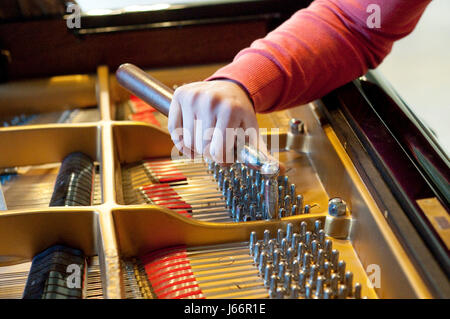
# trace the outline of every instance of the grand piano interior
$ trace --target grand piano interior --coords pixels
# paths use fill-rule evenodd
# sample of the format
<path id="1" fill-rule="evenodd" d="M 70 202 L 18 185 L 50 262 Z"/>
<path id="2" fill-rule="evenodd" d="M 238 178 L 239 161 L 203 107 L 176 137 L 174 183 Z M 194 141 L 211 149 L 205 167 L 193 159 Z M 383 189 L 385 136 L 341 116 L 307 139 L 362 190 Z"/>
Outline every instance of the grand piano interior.
<path id="1" fill-rule="evenodd" d="M 279 176 L 281 218 L 267 221 L 263 216 L 259 191 L 265 180 L 255 171 L 237 163 L 232 170 L 209 163 L 170 160 L 173 145 L 167 130 L 167 118 L 122 88 L 114 75 L 120 63 L 130 62 L 146 69 L 152 76 L 172 88 L 186 83 L 203 80 L 254 40 L 262 36 L 309 2 L 284 0 L 185 1 L 142 7 L 117 6 L 102 10 L 82 10 L 80 28 L 68 28 L 69 13 L 66 1 L 8 1 L 0 4 L 0 48 L 1 52 L 0 119 L 0 298 L 402 298 L 449 298 L 449 158 L 382 76 L 374 71 L 309 104 L 267 115 L 258 115 L 259 126 L 268 128 L 267 139 L 280 141 L 276 154 L 287 168 L 284 176 Z M 230 185 L 236 196 L 236 204 L 227 192 Z M 66 267 L 75 264 L 77 272 Z"/>

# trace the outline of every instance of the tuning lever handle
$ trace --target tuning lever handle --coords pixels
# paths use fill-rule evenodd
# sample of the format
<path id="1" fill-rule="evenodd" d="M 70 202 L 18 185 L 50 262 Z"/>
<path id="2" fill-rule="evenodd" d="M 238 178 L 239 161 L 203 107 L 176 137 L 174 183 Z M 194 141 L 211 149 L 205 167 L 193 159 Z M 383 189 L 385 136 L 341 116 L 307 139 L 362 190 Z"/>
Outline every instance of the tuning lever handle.
<path id="1" fill-rule="evenodd" d="M 116 76 L 119 84 L 135 95 L 153 107 L 166 116 L 168 116 L 170 106 L 174 91 L 173 90 L 133 64 L 126 63 L 121 65 L 116 72 Z"/>

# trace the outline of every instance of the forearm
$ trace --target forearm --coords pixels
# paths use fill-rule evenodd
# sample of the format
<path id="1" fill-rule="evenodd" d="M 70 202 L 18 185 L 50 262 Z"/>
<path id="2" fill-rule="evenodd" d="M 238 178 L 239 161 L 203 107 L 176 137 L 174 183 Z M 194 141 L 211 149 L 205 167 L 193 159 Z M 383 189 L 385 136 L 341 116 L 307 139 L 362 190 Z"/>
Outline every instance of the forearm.
<path id="1" fill-rule="evenodd" d="M 368 68 L 375 68 L 391 50 L 394 41 L 407 35 L 412 31 L 430 0 L 345 0 L 316 0 L 306 9 L 299 11 L 278 28 L 239 53 L 232 63 L 216 72 L 210 79 L 225 78 L 234 80 L 247 89 L 257 112 L 267 112 L 309 102 L 322 96 L 336 88 L 367 72 Z M 369 4 L 378 4 L 381 9 L 381 28 L 370 29 L 366 23 L 369 15 L 366 11 Z"/>

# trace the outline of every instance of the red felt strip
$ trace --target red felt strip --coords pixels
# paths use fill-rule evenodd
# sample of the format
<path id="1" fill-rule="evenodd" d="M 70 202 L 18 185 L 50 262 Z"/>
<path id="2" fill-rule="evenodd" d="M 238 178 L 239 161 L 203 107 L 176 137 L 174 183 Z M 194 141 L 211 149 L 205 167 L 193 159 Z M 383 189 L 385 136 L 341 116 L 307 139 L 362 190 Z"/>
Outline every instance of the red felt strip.
<path id="1" fill-rule="evenodd" d="M 143 190 L 154 191 L 152 190 L 163 189 L 169 188 L 172 186 L 165 184 L 148 184 L 150 185 L 145 185 L 141 186 Z"/>
<path id="2" fill-rule="evenodd" d="M 202 297 L 202 292 L 196 281 L 196 279 L 192 271 L 185 246 L 181 245 L 161 249 L 147 254 L 141 258 L 145 266 L 145 270 L 155 293 L 159 299 L 163 299 L 174 298 L 178 299 L 196 296 Z M 188 284 L 188 285 L 180 287 L 178 286 Z M 181 295 L 175 296 L 176 293 Z"/>
<path id="3" fill-rule="evenodd" d="M 180 176 L 164 178 L 160 178 L 159 181 L 161 183 L 172 183 L 176 182 L 185 181 L 187 180 L 185 176 L 184 178 L 184 175 Z"/>
<path id="4" fill-rule="evenodd" d="M 175 272 L 186 270 L 190 270 L 191 268 L 189 264 L 189 261 L 181 261 L 183 262 L 174 263 L 170 265 L 170 267 L 183 265 L 184 264 L 188 264 L 188 266 L 181 267 L 173 269 L 167 271 L 160 272 L 160 271 L 167 267 L 163 267 L 157 272 L 159 272 L 161 273 L 156 273 L 151 275 L 147 273 L 149 275 L 149 279 L 152 280 L 157 279 L 155 278 L 161 277 L 168 274 Z"/>
<path id="5" fill-rule="evenodd" d="M 176 210 L 175 209 L 191 210 L 192 208 L 192 206 L 186 203 L 187 204 L 182 204 L 170 205 L 164 206 L 170 209 Z"/>

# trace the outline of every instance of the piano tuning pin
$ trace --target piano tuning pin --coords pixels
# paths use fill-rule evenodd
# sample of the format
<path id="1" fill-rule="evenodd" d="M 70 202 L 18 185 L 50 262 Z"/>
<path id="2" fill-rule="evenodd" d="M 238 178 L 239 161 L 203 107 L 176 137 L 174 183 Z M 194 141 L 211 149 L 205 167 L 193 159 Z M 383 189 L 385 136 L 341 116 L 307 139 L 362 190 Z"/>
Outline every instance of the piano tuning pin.
<path id="1" fill-rule="evenodd" d="M 268 243 L 268 249 L 267 247 L 269 255 L 269 256 L 271 260 L 273 259 L 273 255 L 276 247 L 276 241 L 274 239 L 270 239 Z"/>
<path id="2" fill-rule="evenodd" d="M 244 200 L 244 196 L 246 195 L 246 189 L 244 185 L 242 185 L 239 190 L 239 200 L 242 201 Z"/>
<path id="3" fill-rule="evenodd" d="M 345 283 L 345 274 L 346 264 L 344 260 L 339 260 L 337 269 L 337 273 L 339 277 L 339 281 L 342 283 Z"/>
<path id="4" fill-rule="evenodd" d="M 284 176 L 283 181 L 284 192 L 287 192 L 288 190 L 289 184 L 289 180 L 288 176 Z M 287 193 L 283 194 L 286 195 L 286 194 Z"/>
<path id="5" fill-rule="evenodd" d="M 331 289 L 329 288 L 325 288 L 324 291 L 324 295 L 323 299 L 331 299 L 333 298 Z"/>
<path id="6" fill-rule="evenodd" d="M 221 187 L 224 196 L 225 196 L 227 191 L 229 187 L 229 180 L 226 176 L 223 181 L 222 188 Z"/>
<path id="7" fill-rule="evenodd" d="M 347 289 L 347 295 L 348 297 L 352 297 L 353 293 L 352 291 L 353 283 L 353 273 L 349 271 L 348 270 L 345 274 L 345 279 L 344 284 L 346 285 Z"/>
<path id="8" fill-rule="evenodd" d="M 288 195 L 287 194 L 284 198 L 284 210 L 285 208 L 286 212 L 289 212 L 290 214 L 291 210 L 291 197 Z"/>
<path id="9" fill-rule="evenodd" d="M 228 209 L 231 209 L 233 204 L 233 189 L 232 187 L 228 187 L 227 192 L 226 201 L 226 205 Z"/>
<path id="10" fill-rule="evenodd" d="M 323 274 L 324 270 L 324 250 L 320 248 L 317 253 L 316 262 L 319 268 L 319 273 Z"/>
<path id="11" fill-rule="evenodd" d="M 295 250 L 293 248 L 289 247 L 288 249 L 287 247 L 286 255 L 285 255 L 287 266 L 290 270 L 292 265 L 292 264 L 294 260 Z"/>
<path id="12" fill-rule="evenodd" d="M 316 220 L 314 223 L 314 234 L 317 236 L 320 229 L 322 229 L 322 224 L 320 220 Z"/>
<path id="13" fill-rule="evenodd" d="M 291 287 L 289 298 L 294 299 L 298 299 L 299 297 L 299 289 L 298 285 L 294 284 Z"/>
<path id="14" fill-rule="evenodd" d="M 261 194 L 257 193 L 255 197 L 256 209 L 257 211 L 261 211 L 262 209 L 262 199 Z"/>
<path id="15" fill-rule="evenodd" d="M 265 188 L 266 184 L 264 180 L 261 180 L 260 191 L 260 193 L 263 197 L 265 193 Z"/>
<path id="16" fill-rule="evenodd" d="M 285 291 L 286 292 L 290 292 L 292 281 L 292 274 L 288 271 L 286 271 L 284 275 L 283 287 Z"/>
<path id="17" fill-rule="evenodd" d="M 233 180 L 233 187 L 234 191 L 238 194 L 241 186 L 240 183 L 240 179 L 237 177 L 236 176 Z"/>
<path id="18" fill-rule="evenodd" d="M 237 205 L 235 213 L 235 222 L 237 222 L 241 221 L 243 216 L 242 217 L 243 213 L 243 209 L 242 205 Z"/>
<path id="19" fill-rule="evenodd" d="M 263 276 L 266 268 L 268 257 L 267 253 L 263 250 L 260 255 L 259 257 L 259 261 L 258 268 L 260 275 Z"/>
<path id="20" fill-rule="evenodd" d="M 316 287 L 316 282 L 318 275 L 318 270 L 317 265 L 313 264 L 312 264 L 310 268 L 310 274 L 308 282 L 314 290 Z"/>
<path id="21" fill-rule="evenodd" d="M 300 215 L 303 211 L 303 196 L 301 195 L 297 195 L 296 198 L 296 204 L 298 208 L 298 212 Z"/>
<path id="22" fill-rule="evenodd" d="M 306 292 L 305 290 L 306 288 L 306 275 L 304 271 L 300 269 L 298 281 L 299 292 L 300 296 L 304 297 Z"/>
<path id="23" fill-rule="evenodd" d="M 323 275 L 325 279 L 325 283 L 326 285 L 330 285 L 331 281 L 331 264 L 327 261 L 324 262 L 323 271 Z"/>
<path id="24" fill-rule="evenodd" d="M 233 181 L 235 177 L 235 169 L 234 167 L 230 167 L 229 172 L 229 177 L 230 181 Z"/>
<path id="25" fill-rule="evenodd" d="M 347 297 L 347 287 L 344 285 L 339 285 L 338 292 L 338 299 L 346 299 Z"/>
<path id="26" fill-rule="evenodd" d="M 275 179 L 271 178 L 270 178 L 266 180 L 265 192 L 264 196 L 265 208 L 265 218 L 268 219 L 278 219 L 280 218 L 279 211 L 279 203 L 277 193 L 277 183 Z"/>
<path id="27" fill-rule="evenodd" d="M 303 257 L 306 252 L 306 248 L 304 243 L 302 242 L 300 242 L 297 247 L 297 257 L 302 266 L 303 264 Z"/>
<path id="28" fill-rule="evenodd" d="M 297 205 L 293 205 L 291 209 L 291 216 L 294 216 L 298 214 L 298 209 Z"/>
<path id="29" fill-rule="evenodd" d="M 239 201 L 239 200 L 237 196 L 233 196 L 232 203 L 231 216 L 234 220 L 236 216 L 236 211 Z"/>
<path id="30" fill-rule="evenodd" d="M 214 165 L 214 172 L 213 176 L 216 181 L 217 181 L 219 176 L 220 164 L 219 166 L 216 162 Z"/>
<path id="31" fill-rule="evenodd" d="M 293 232 L 293 225 L 292 223 L 288 223 L 286 227 L 286 237 L 288 241 L 289 245 L 291 243 Z"/>
<path id="32" fill-rule="evenodd" d="M 309 231 L 307 231 L 305 235 L 305 242 L 304 240 L 307 250 L 310 251 L 311 251 L 312 234 L 310 231 Z"/>
<path id="33" fill-rule="evenodd" d="M 274 267 L 278 267 L 279 262 L 280 264 L 281 258 L 282 253 L 280 249 L 276 248 L 275 247 L 273 254 L 273 263 Z M 278 268 L 276 268 L 275 270 L 277 273 L 278 269 Z"/>
<path id="34" fill-rule="evenodd" d="M 256 201 L 256 198 L 258 194 L 258 186 L 257 188 L 256 184 L 251 184 L 251 197 L 252 201 Z"/>
<path id="35" fill-rule="evenodd" d="M 298 281 L 299 274 L 300 268 L 300 264 L 298 260 L 299 259 L 293 259 L 291 269 L 292 269 L 293 281 L 296 282 Z"/>
<path id="36" fill-rule="evenodd" d="M 242 165 L 241 170 L 241 177 L 244 183 L 245 181 L 246 183 L 247 177 L 247 167 L 244 165 Z"/>
<path id="37" fill-rule="evenodd" d="M 310 212 L 311 206 L 307 204 L 307 205 L 304 206 L 304 214 L 309 214 Z"/>
<path id="38" fill-rule="evenodd" d="M 249 207 L 249 216 L 250 216 L 252 220 L 256 220 L 256 216 L 257 212 L 256 214 L 257 209 L 255 205 L 253 204 L 252 203 Z"/>
<path id="39" fill-rule="evenodd" d="M 302 269 L 305 274 L 309 274 L 310 273 L 311 261 L 311 255 L 307 252 L 305 252 L 303 256 Z"/>
<path id="40" fill-rule="evenodd" d="M 316 290 L 315 295 L 317 299 L 322 299 L 324 294 L 324 277 L 322 276 L 318 276 L 316 283 Z"/>
<path id="41" fill-rule="evenodd" d="M 284 277 L 286 269 L 286 264 L 283 260 L 278 263 L 278 273 L 279 282 L 282 283 L 284 282 Z"/>
<path id="42" fill-rule="evenodd" d="M 296 249 L 297 249 L 298 245 L 300 242 L 300 235 L 297 233 L 293 233 L 291 243 L 291 248 Z"/>
<path id="43" fill-rule="evenodd" d="M 278 245 L 280 245 L 282 240 L 284 237 L 284 232 L 281 228 L 277 230 L 277 241 Z"/>
<path id="44" fill-rule="evenodd" d="M 354 290 L 354 294 L 353 292 L 354 298 L 355 299 L 361 299 L 361 288 L 362 288 L 360 283 L 355 283 Z"/>
<path id="45" fill-rule="evenodd" d="M 265 269 L 264 278 L 264 284 L 267 289 L 270 285 L 270 281 L 273 273 L 273 265 L 271 264 L 267 264 Z"/>
<path id="46" fill-rule="evenodd" d="M 257 241 L 257 235 L 255 231 L 252 231 L 250 235 L 249 244 L 250 255 L 253 256 L 254 256 L 254 253 L 255 245 Z"/>
<path id="47" fill-rule="evenodd" d="M 307 230 L 307 223 L 304 221 L 302 221 L 300 225 L 300 237 L 301 241 L 305 241 L 305 238 Z"/>
<path id="48" fill-rule="evenodd" d="M 250 195 L 247 193 L 246 193 L 243 198 L 242 207 L 243 207 L 243 211 L 246 212 L 249 210 L 250 199 Z"/>
<path id="49" fill-rule="evenodd" d="M 318 242 L 316 240 L 312 240 L 310 246 L 310 251 L 313 258 L 314 263 L 316 260 L 317 255 L 318 251 Z"/>
<path id="50" fill-rule="evenodd" d="M 325 243 L 325 232 L 322 228 L 321 230 L 319 230 L 317 238 L 320 247 L 324 247 Z"/>
<path id="51" fill-rule="evenodd" d="M 224 174 L 222 169 L 219 169 L 218 173 L 218 177 L 217 180 L 219 188 L 222 189 L 223 184 Z"/>
<path id="52" fill-rule="evenodd" d="M 263 237 L 263 245 L 266 247 L 268 245 L 270 238 L 270 232 L 267 228 L 264 232 Z"/>
<path id="53" fill-rule="evenodd" d="M 292 200 L 294 200 L 296 196 L 296 186 L 295 184 L 291 184 L 290 187 L 290 195 Z"/>
<path id="54" fill-rule="evenodd" d="M 258 189 L 260 187 L 261 183 L 261 174 L 259 170 L 258 169 L 255 173 L 255 187 Z"/>
<path id="55" fill-rule="evenodd" d="M 305 299 L 312 299 L 313 297 L 313 289 L 309 283 L 306 283 L 305 286 Z"/>
<path id="56" fill-rule="evenodd" d="M 284 257 L 286 257 L 287 250 L 289 246 L 288 243 L 287 239 L 286 238 L 282 238 L 280 246 L 283 258 Z"/>
<path id="57" fill-rule="evenodd" d="M 276 292 L 278 285 L 278 278 L 279 278 L 276 274 L 272 274 L 270 281 L 270 291 L 275 292 Z"/>
<path id="58" fill-rule="evenodd" d="M 337 274 L 333 273 L 331 274 L 330 287 L 330 288 L 332 292 L 333 297 L 336 296 L 337 296 L 338 292 L 339 280 L 339 276 Z"/>
<path id="59" fill-rule="evenodd" d="M 279 187 L 278 185 L 278 200 L 280 207 L 283 207 L 284 203 L 283 199 L 284 195 L 283 197 L 284 191 L 284 187 L 280 185 Z"/>
<path id="60" fill-rule="evenodd" d="M 262 248 L 260 242 L 256 242 L 254 246 L 254 250 L 253 257 L 254 262 L 256 265 L 259 261 L 260 255 Z"/>
<path id="61" fill-rule="evenodd" d="M 333 249 L 331 253 L 331 258 L 329 258 L 332 266 L 333 271 L 336 273 L 337 273 L 338 269 L 339 255 L 339 251 L 335 249 Z"/>

